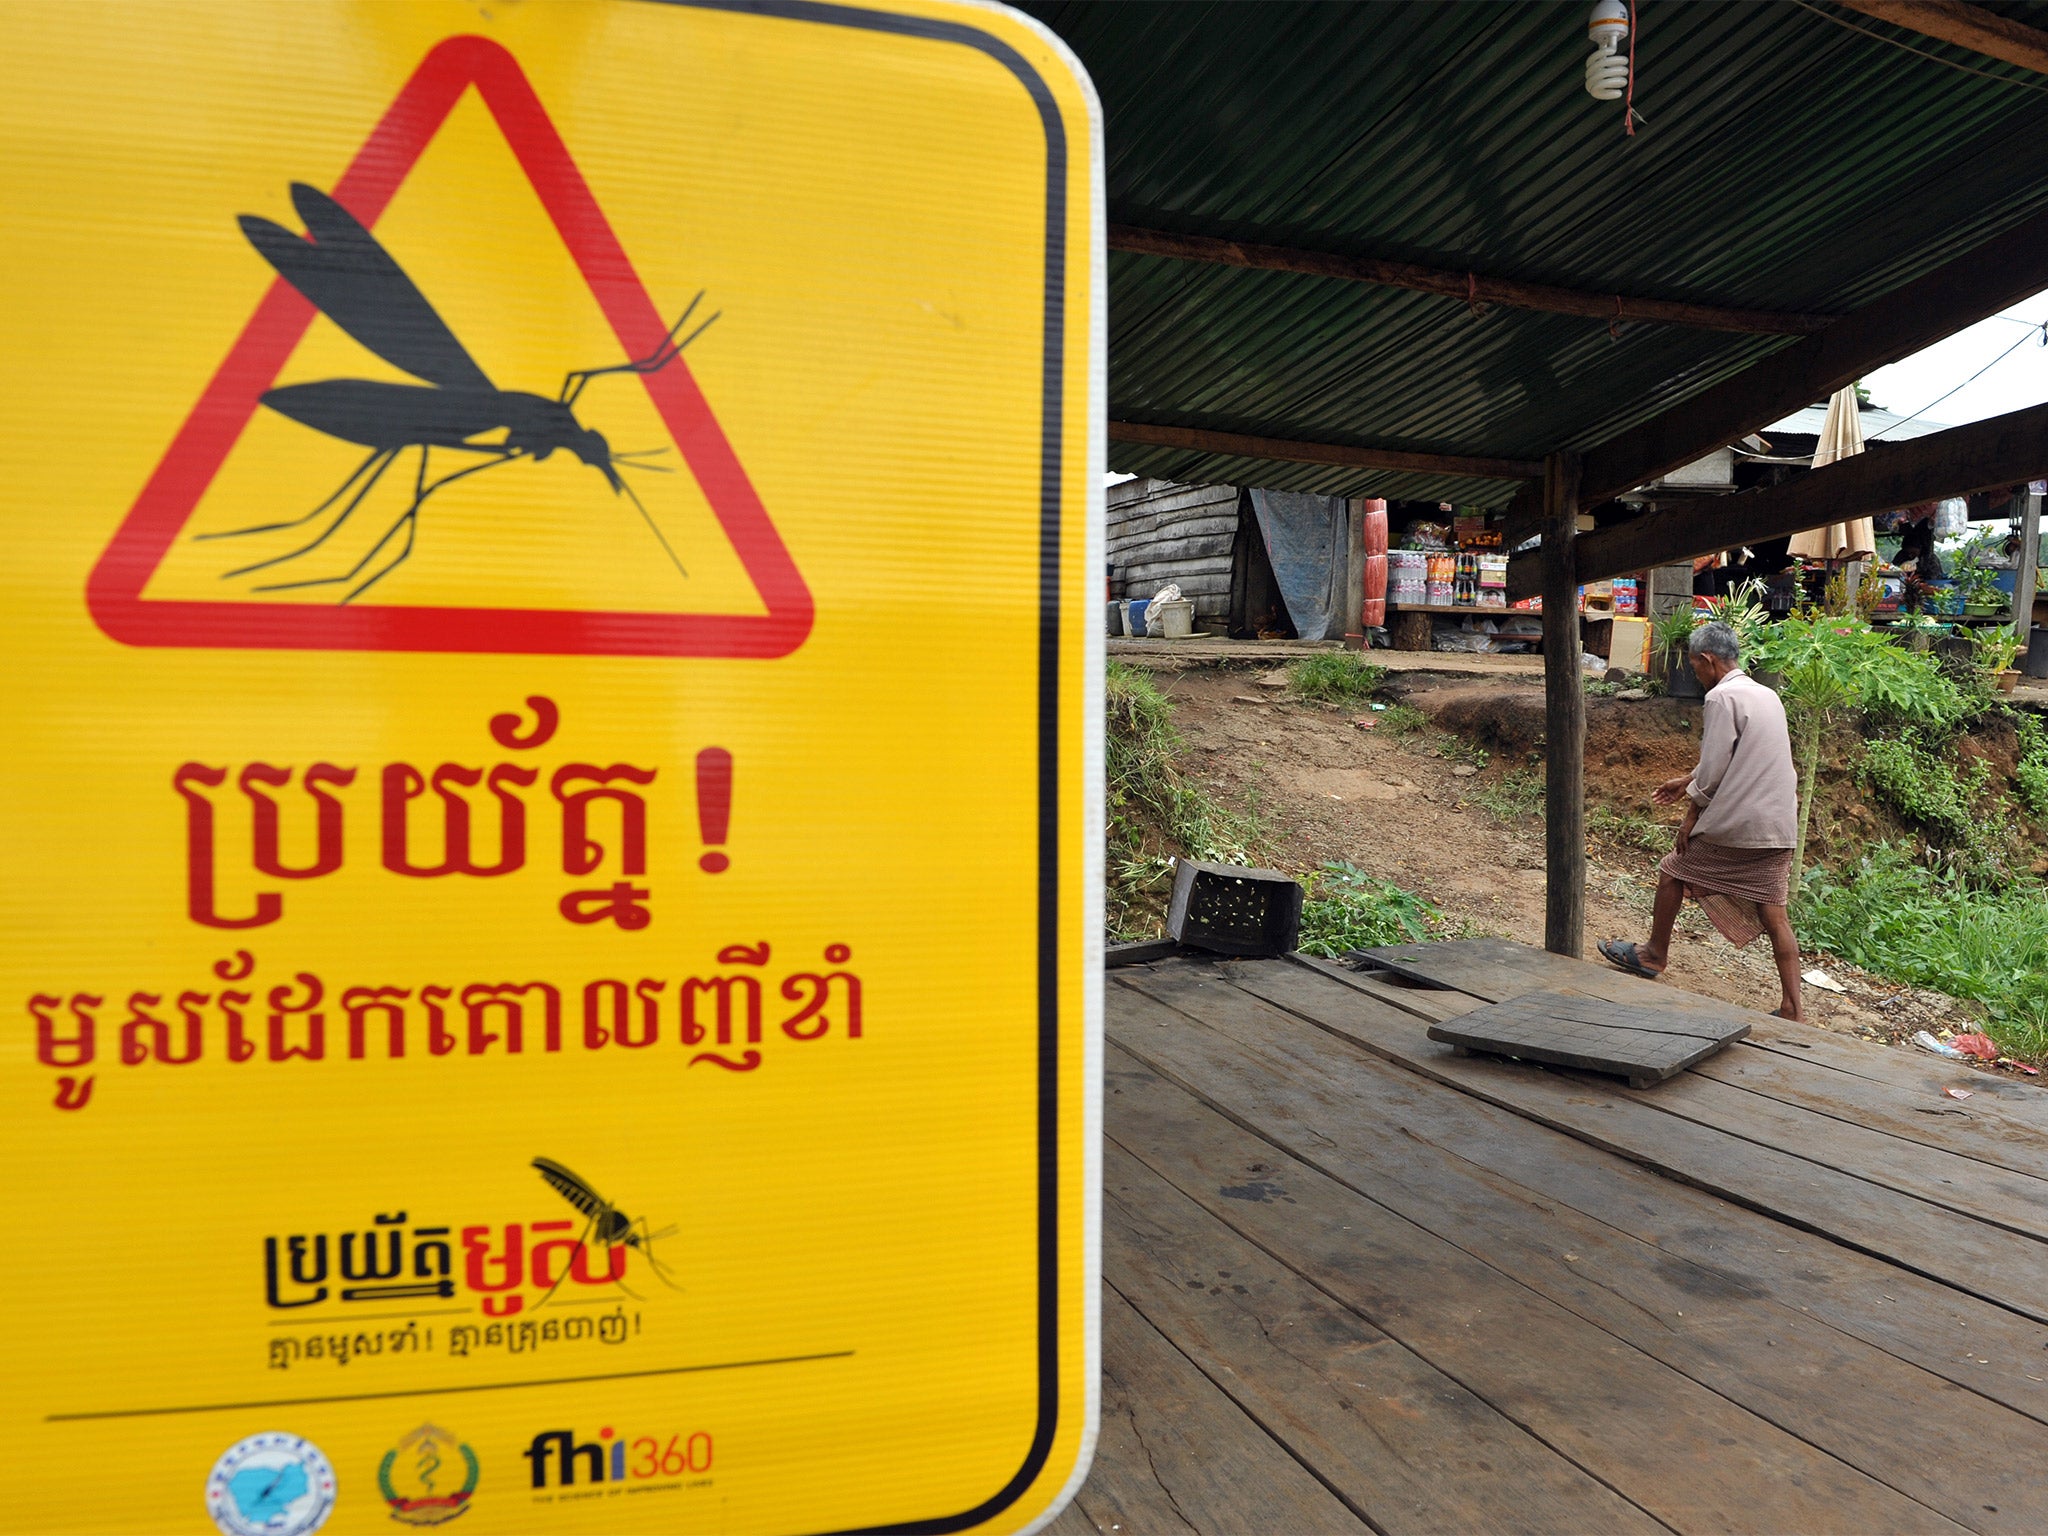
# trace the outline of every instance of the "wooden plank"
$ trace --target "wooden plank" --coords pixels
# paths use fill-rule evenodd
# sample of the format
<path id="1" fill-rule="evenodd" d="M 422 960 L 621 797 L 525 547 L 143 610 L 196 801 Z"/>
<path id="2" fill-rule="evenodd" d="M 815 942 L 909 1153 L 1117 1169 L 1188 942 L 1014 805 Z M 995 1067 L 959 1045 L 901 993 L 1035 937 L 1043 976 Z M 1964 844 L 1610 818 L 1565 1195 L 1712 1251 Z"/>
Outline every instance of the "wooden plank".
<path id="1" fill-rule="evenodd" d="M 1203 503 L 1186 507 L 1161 507 L 1129 512 L 1120 520 L 1112 519 L 1108 529 L 1108 542 L 1113 553 L 1121 546 L 1139 544 L 1172 532 L 1181 535 L 1233 535 L 1240 519 L 1236 500 L 1233 496 L 1229 501 Z"/>
<path id="2" fill-rule="evenodd" d="M 1646 1088 L 1663 1082 L 1748 1032 L 1748 1024 L 1718 1025 L 1699 1014 L 1679 1009 L 1649 1009 L 1637 1004 L 1617 1004 L 1561 990 L 1541 990 L 1430 1025 L 1427 1037 L 1460 1049 L 1625 1077 L 1633 1088 Z"/>
<path id="3" fill-rule="evenodd" d="M 1061 1519 L 1072 1533 L 1130 1533 L 1134 1536 L 1229 1536 L 1252 1531 L 1324 1532 L 1363 1536 L 1368 1528 L 1242 1411 L 1113 1288 L 1104 1286 L 1100 1432 L 1090 1476 Z"/>
<path id="4" fill-rule="evenodd" d="M 1959 1530 L 1959 1526 L 1693 1380 L 1457 1246 L 1279 1149 L 1268 1140 L 1169 1086 L 1126 1076 L 1121 1061 L 1107 1125 L 1114 1141 L 1194 1201 L 1453 1378 L 1646 1512 L 1678 1531 Z M 1134 1031 L 1143 1050 L 1187 1043 L 1208 1031 L 1139 1028 Z M 1524 1529 L 1573 1529 L 1536 1513 Z"/>
<path id="5" fill-rule="evenodd" d="M 1326 1043 L 1301 1021 L 1242 1011 L 1214 1029 L 1136 1030 L 1138 1055 L 1237 1122 L 1252 1126 L 1294 1158 L 1449 1240 L 1471 1255 L 1792 1434 L 1960 1522 L 1982 1529 L 2033 1531 L 2048 1521 L 2048 1488 L 2029 1471 L 2030 1447 L 2042 1443 L 2043 1424 L 1824 1324 L 1808 1310 L 1809 1281 L 1775 1287 L 1716 1263 L 1693 1263 L 1518 1184 L 1526 1149 L 1539 1141 L 1578 1157 L 1637 1203 L 1651 1176 L 1361 1055 L 1332 1062 Z M 1693 1208 L 1678 1215 L 1688 1230 L 1762 1228 L 1771 1242 L 1783 1233 L 1766 1219 L 1683 1192 Z M 1259 1237 L 1278 1257 L 1300 1264 L 1283 1231 Z M 1916 1403 L 1913 1434 L 1902 1438 L 1897 1420 L 1899 1401 Z M 1301 1198 L 1296 1182 L 1274 1170 L 1265 1184 Z M 1112 1035 L 1126 1012 L 1121 1001 L 1112 1011 Z"/>
<path id="6" fill-rule="evenodd" d="M 1460 991 L 1490 1002 L 1504 1001 L 1541 988 L 1561 988 L 1618 1003 L 1683 1010 L 1707 1017 L 1774 1029 L 1780 1022 L 1763 1013 L 1688 992 L 1676 986 L 1629 975 L 1605 963 L 1552 954 L 1506 940 L 1491 938 L 1381 947 L 1367 952 L 1376 962 L 1408 978 Z"/>
<path id="7" fill-rule="evenodd" d="M 1648 1099 L 1658 1110 L 1768 1146 L 2012 1231 L 2048 1240 L 2048 1163 L 2021 1172 L 1993 1166 L 1946 1149 L 1925 1145 L 1695 1074 Z M 2048 1276 L 2048 1250 L 2042 1251 L 2043 1274 Z"/>
<path id="8" fill-rule="evenodd" d="M 1747 1019 L 1729 1018 L 1659 1000 L 1654 1005 L 1633 999 L 1624 1003 L 1601 998 L 1570 987 L 1547 987 L 1526 992 L 1513 999 L 1456 1015 L 1457 1021 L 1476 1025 L 1481 1018 L 1545 1017 L 1602 1028 L 1615 1028 L 1701 1040 L 1731 1042 L 1747 1035 L 1751 1027 Z"/>
<path id="9" fill-rule="evenodd" d="M 1392 261 L 1117 224 L 1107 229 L 1110 250 L 1252 269 L 1287 272 L 1434 293 L 1467 304 L 1492 305 L 1574 315 L 1611 325 L 1617 322 L 1644 321 L 1747 333 L 1809 334 L 1828 325 L 1835 317 L 1600 293 Z"/>
<path id="10" fill-rule="evenodd" d="M 1140 542 L 1136 542 L 1115 553 L 1119 561 L 1132 567 L 1206 563 L 1220 558 L 1229 559 L 1236 531 L 1234 521 L 1229 529 L 1215 532 L 1181 532 L 1170 535 L 1156 535 Z"/>
<path id="11" fill-rule="evenodd" d="M 1540 461 L 1444 454 L 1280 439 L 1172 425 L 1115 420 L 1107 423 L 1109 440 L 1275 461 L 1317 463 L 1369 469 L 1501 479 L 1537 479 L 1543 473 Z"/>
<path id="12" fill-rule="evenodd" d="M 1104 952 L 1104 969 L 1115 969 L 1126 966 L 1147 964 L 1172 957 L 1181 952 L 1181 944 L 1170 937 L 1107 945 Z"/>
<path id="13" fill-rule="evenodd" d="M 1576 957 L 1583 946 L 1586 870 L 1584 782 L 1585 696 L 1581 652 L 1576 526 L 1579 503 L 1580 462 L 1576 454 L 1554 453 L 1545 461 L 1542 566 L 1546 792 L 1544 815 L 1546 861 L 1545 950 Z"/>
<path id="14" fill-rule="evenodd" d="M 1655 479 L 1817 400 L 1822 400 L 1867 373 L 1971 325 L 2048 286 L 2048 215 L 2036 215 L 1929 273 L 1886 294 L 1826 328 L 1586 451 L 1581 499 L 1589 505 Z"/>
<path id="15" fill-rule="evenodd" d="M 1995 1102 L 1980 1105 L 1969 1080 L 1984 1077 L 1962 1068 L 1949 1069 L 1971 1099 L 1958 1101 L 1941 1092 L 1947 1074 L 1934 1074 L 1941 1081 L 1922 1090 L 1827 1069 L 1795 1053 L 1745 1047 L 1696 1066 L 1695 1074 L 1924 1146 L 1937 1147 L 1991 1167 L 2048 1177 L 2048 1130 L 2002 1112 Z"/>
<path id="16" fill-rule="evenodd" d="M 1364 534 L 1368 504 L 1377 508 L 1384 524 L 1385 500 L 1353 497 L 1346 503 L 1346 537 L 1343 567 L 1336 577 L 1340 585 L 1338 610 L 1339 634 L 1345 637 L 1363 637 L 1364 590 L 1367 564 Z"/>
<path id="17" fill-rule="evenodd" d="M 1958 0 L 1841 0 L 1845 7 L 1923 35 L 1947 42 L 2041 73 L 2048 73 L 2048 34 L 1979 6 Z"/>
<path id="18" fill-rule="evenodd" d="M 1470 1392 L 1244 1239 L 1114 1143 L 1104 1153 L 1104 1252 L 1106 1276 L 1138 1310 L 1267 1431 L 1386 1535 L 1518 1528 L 1651 1532 L 1659 1525 Z M 1224 1528 L 1245 1532 L 1295 1528 L 1246 1518 Z M 1136 1065 L 1119 1055 L 1120 1072 Z M 1181 1113 L 1200 1112 L 1190 1100 Z"/>
<path id="19" fill-rule="evenodd" d="M 1381 946 L 1363 952 L 1373 963 L 1402 977 L 1428 985 L 1464 992 L 1492 1004 L 1544 987 L 1570 987 L 1601 996 L 1580 982 L 1593 980 L 1594 964 L 1503 939 L 1481 938 Z"/>
<path id="20" fill-rule="evenodd" d="M 1409 1069 L 1669 1175 L 2035 1319 L 2048 1322 L 2048 1292 L 2040 1282 L 2048 1270 L 2048 1249 L 2037 1241 L 1787 1153 L 1662 1112 L 1649 1099 L 1558 1071 L 1453 1055 L 1449 1047 L 1418 1038 L 1410 1020 L 1391 1014 L 1358 995 L 1344 993 L 1299 966 L 1239 975 L 1239 984 L 1273 1000 L 1294 995 L 1300 1006 L 1286 1005 L 1318 1026 Z M 1144 991 L 1165 1001 L 1201 987 L 1196 968 L 1177 967 L 1143 975 Z"/>
<path id="21" fill-rule="evenodd" d="M 1662 508 L 1576 538 L 1579 581 L 1589 582 L 1913 504 L 2038 478 L 2048 473 L 2048 405 L 2037 406 L 1900 442 L 1871 442 L 1866 450 L 1777 485 L 1726 496 L 1692 499 L 1682 508 Z M 1510 595 L 1526 595 L 1510 572 Z"/>
<path id="22" fill-rule="evenodd" d="M 1354 971 L 1339 963 L 1303 953 L 1297 953 L 1287 958 L 1309 967 L 1347 987 L 1432 1023 L 1455 1017 L 1486 1005 L 1482 1000 L 1462 992 L 1438 989 L 1418 984 L 1411 985 L 1380 979 L 1396 974 L 1388 971 Z"/>
<path id="23" fill-rule="evenodd" d="M 1909 1048 L 1890 1048 L 1801 1025 L 1786 1028 L 1783 1021 L 1775 1020 L 1744 1044 L 1790 1061 L 1811 1064 L 1826 1070 L 1823 1079 L 1833 1088 L 1835 1076 L 1849 1076 L 1887 1087 L 1918 1102 L 1953 1101 L 1943 1090 L 1952 1087 L 1970 1090 L 1969 1113 L 1994 1123 L 2048 1132 L 2048 1092 L 2034 1085 L 1987 1073 Z"/>
<path id="24" fill-rule="evenodd" d="M 1163 494 L 1112 505 L 1107 508 L 1107 525 L 1113 536 L 1134 531 L 1152 531 L 1191 520 L 1236 519 L 1240 498 L 1235 488 L 1227 486 L 1181 488 L 1179 494 Z"/>
<path id="25" fill-rule="evenodd" d="M 1108 488 L 1106 495 L 1107 510 L 1113 517 L 1130 508 L 1150 508 L 1162 506 L 1192 506 L 1222 503 L 1236 504 L 1240 495 L 1239 487 L 1219 484 L 1193 484 L 1140 477 Z"/>
<path id="26" fill-rule="evenodd" d="M 1348 1126 L 1384 1130 L 1397 1150 L 1436 1147 L 1496 1181 L 1511 1180 L 1528 1192 L 1516 1198 L 1536 1213 L 1575 1210 L 1608 1228 L 1631 1235 L 1665 1255 L 1658 1272 L 1680 1278 L 1689 1293 L 1770 1298 L 1943 1378 L 2048 1424 L 2048 1370 L 2037 1363 L 2045 1340 L 2041 1327 L 1997 1307 L 1615 1157 L 1562 1133 L 1533 1125 L 1510 1110 L 1455 1092 L 1370 1053 L 1320 1050 L 1321 1031 L 1309 1050 L 1317 1082 L 1329 1079 Z M 1157 1061 L 1168 1031 L 1187 1031 L 1186 1017 L 1121 985 L 1109 989 L 1112 1032 Z M 1234 987 L 1278 986 L 1289 979 L 1270 961 L 1228 967 Z M 1344 1007 L 1343 997 L 1295 988 L 1284 993 L 1291 1006 Z M 1560 1242 L 1544 1266 L 1522 1263 L 1517 1273 L 1526 1280 L 1555 1265 L 1569 1244 Z M 1351 1144 L 1316 1131 L 1310 1139 L 1319 1150 Z M 1424 1180 L 1427 1203 L 1441 1203 L 1436 1182 Z"/>

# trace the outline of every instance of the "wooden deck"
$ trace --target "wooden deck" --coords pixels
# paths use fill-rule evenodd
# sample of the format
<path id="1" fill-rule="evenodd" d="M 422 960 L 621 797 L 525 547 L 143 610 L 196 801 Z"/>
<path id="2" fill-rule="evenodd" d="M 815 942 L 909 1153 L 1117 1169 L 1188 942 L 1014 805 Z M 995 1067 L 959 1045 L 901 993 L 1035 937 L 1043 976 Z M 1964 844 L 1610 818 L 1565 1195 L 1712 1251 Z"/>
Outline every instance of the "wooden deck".
<path id="1" fill-rule="evenodd" d="M 1752 1015 L 1752 1036 L 1655 1088 L 1474 1055 L 1428 1040 L 1429 1023 L 1519 992 L 1561 987 L 1619 1002 L 1682 995 L 1598 966 L 1484 944 L 1436 946 L 1436 972 L 1464 990 L 1425 990 L 1311 960 L 1166 960 L 1109 972 L 1106 1011 L 1102 1436 L 1090 1480 L 1050 1530 L 1061 1536 L 1199 1533 L 2048 1531 L 2048 1094 L 1963 1069 Z"/>

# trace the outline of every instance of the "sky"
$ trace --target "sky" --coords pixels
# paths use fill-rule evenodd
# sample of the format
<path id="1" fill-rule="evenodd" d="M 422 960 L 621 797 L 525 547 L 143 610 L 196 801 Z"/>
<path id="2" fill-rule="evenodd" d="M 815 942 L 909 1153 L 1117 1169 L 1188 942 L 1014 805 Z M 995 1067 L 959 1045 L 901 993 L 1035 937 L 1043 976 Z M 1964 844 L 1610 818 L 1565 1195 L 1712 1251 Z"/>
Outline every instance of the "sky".
<path id="1" fill-rule="evenodd" d="M 1924 420 L 1955 427 L 2048 401 L 2048 347 L 2042 346 L 2043 325 L 2048 322 L 2048 290 L 1864 378 L 1863 382 L 1873 404 L 1907 417 L 1925 411 Z"/>

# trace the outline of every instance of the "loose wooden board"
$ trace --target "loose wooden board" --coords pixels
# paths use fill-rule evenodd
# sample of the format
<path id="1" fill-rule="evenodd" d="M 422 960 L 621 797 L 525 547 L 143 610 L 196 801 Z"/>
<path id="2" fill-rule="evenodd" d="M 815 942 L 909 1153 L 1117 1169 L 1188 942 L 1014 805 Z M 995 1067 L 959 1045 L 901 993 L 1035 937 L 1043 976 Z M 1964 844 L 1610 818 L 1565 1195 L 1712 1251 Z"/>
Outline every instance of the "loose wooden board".
<path id="1" fill-rule="evenodd" d="M 1462 1053 L 1477 1052 L 1625 1077 L 1635 1088 L 1653 1087 L 1750 1032 L 1746 1021 L 1718 1020 L 1694 1011 L 1615 1003 L 1563 990 L 1538 990 L 1441 1021 L 1427 1028 L 1428 1038 L 1451 1044 Z"/>

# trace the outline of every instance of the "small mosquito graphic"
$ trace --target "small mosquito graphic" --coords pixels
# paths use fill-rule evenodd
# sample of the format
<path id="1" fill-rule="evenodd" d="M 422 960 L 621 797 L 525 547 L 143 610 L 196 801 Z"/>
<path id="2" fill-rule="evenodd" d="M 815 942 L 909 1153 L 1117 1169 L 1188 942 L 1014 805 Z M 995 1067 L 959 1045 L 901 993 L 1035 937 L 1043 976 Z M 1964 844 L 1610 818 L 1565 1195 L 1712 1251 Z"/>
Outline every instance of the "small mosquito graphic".
<path id="1" fill-rule="evenodd" d="M 315 538 L 286 553 L 224 573 L 224 580 L 294 563 L 318 550 L 346 524 L 381 478 L 408 449 L 418 448 L 419 462 L 409 503 L 356 564 L 340 574 L 267 583 L 258 592 L 340 585 L 347 589 L 339 602 L 352 602 L 412 554 L 421 508 L 431 494 L 459 479 L 523 458 L 539 461 L 562 449 L 594 468 L 635 506 L 681 576 L 689 573 L 620 471 L 624 468 L 668 472 L 664 467 L 634 461 L 647 456 L 613 452 L 602 434 L 580 424 L 573 409 L 590 380 L 613 373 L 653 374 L 668 366 L 720 316 L 707 317 L 680 343 L 676 339 L 704 296 L 699 292 L 654 352 L 641 360 L 568 372 L 555 399 L 495 386 L 398 263 L 363 225 L 334 199 L 310 185 L 293 182 L 290 195 L 309 233 L 303 237 L 270 220 L 246 214 L 238 222 L 249 241 L 283 278 L 355 340 L 392 365 L 427 382 L 423 385 L 337 378 L 271 389 L 260 397 L 265 407 L 332 437 L 372 450 L 333 494 L 300 518 L 197 536 L 202 539 L 233 538 L 303 527 L 334 514 Z M 483 456 L 485 461 L 430 479 L 430 457 L 436 449 Z"/>
<path id="2" fill-rule="evenodd" d="M 652 1243 L 675 1233 L 674 1227 L 652 1232 L 645 1218 L 630 1218 L 604 1198 L 589 1183 L 557 1161 L 537 1156 L 531 1164 L 548 1184 L 586 1218 L 584 1230 L 576 1242 L 578 1250 L 591 1241 L 609 1248 L 621 1246 L 639 1250 L 658 1279 L 675 1290 L 667 1268 L 653 1255 Z M 535 1307 L 544 1306 L 569 1272 L 566 1266 Z"/>

